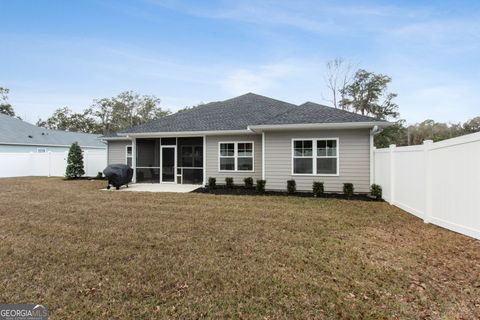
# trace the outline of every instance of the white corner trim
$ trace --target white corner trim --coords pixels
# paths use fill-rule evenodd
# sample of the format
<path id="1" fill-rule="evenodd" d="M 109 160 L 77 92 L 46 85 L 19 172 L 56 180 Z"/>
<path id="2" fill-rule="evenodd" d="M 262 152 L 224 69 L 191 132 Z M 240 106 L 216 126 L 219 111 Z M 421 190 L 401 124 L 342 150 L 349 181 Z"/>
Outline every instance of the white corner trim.
<path id="1" fill-rule="evenodd" d="M 265 132 L 262 132 L 262 180 L 265 180 L 266 175 L 265 170 Z"/>

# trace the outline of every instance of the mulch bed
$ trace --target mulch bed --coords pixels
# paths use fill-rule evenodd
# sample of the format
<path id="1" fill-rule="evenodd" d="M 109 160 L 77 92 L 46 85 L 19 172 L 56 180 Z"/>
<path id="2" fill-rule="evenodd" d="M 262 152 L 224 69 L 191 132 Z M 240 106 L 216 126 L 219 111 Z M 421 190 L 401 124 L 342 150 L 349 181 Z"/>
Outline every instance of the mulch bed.
<path id="1" fill-rule="evenodd" d="M 266 191 L 262 193 L 257 192 L 255 188 L 247 188 L 243 186 L 234 186 L 229 188 L 224 185 L 217 185 L 214 189 L 207 187 L 201 187 L 191 192 L 196 193 L 204 193 L 218 195 L 229 195 L 266 196 L 279 196 L 300 197 L 304 197 L 311 198 L 316 196 L 311 192 L 297 192 L 293 194 L 290 194 L 285 191 Z M 316 198 L 337 199 L 352 200 L 369 201 L 373 201 L 380 202 L 385 200 L 381 199 L 377 199 L 367 194 L 355 194 L 350 197 L 340 193 L 324 193 Z"/>

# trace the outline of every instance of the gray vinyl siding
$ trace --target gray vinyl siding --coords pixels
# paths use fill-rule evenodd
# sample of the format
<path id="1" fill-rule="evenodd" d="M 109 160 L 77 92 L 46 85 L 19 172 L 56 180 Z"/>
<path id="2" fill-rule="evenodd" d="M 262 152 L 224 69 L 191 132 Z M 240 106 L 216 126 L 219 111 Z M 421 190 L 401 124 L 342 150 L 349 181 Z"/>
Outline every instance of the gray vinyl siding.
<path id="1" fill-rule="evenodd" d="M 370 183 L 370 135 L 369 130 L 318 130 L 314 131 L 297 131 L 265 132 L 265 170 L 266 188 L 273 190 L 286 190 L 286 184 L 288 179 L 295 179 L 298 191 L 311 191 L 313 181 L 319 181 L 324 182 L 325 192 L 341 192 L 343 187 L 343 183 L 349 182 L 353 184 L 356 192 L 368 192 Z M 339 176 L 304 176 L 292 175 L 292 139 L 295 138 L 339 138 Z"/>
<path id="2" fill-rule="evenodd" d="M 255 180 L 262 179 L 262 135 L 227 135 L 223 136 L 206 136 L 206 177 L 215 177 L 217 180 L 217 184 L 225 184 L 225 177 L 234 177 L 234 184 L 243 184 L 243 179 L 246 177 L 251 177 Z M 219 172 L 219 142 L 239 142 L 242 141 L 254 141 L 254 172 L 244 172 L 240 171 L 234 172 Z"/>
<path id="3" fill-rule="evenodd" d="M 126 146 L 132 144 L 132 142 L 128 140 L 125 140 L 121 141 L 108 141 L 108 156 L 107 160 L 108 164 L 126 164 Z"/>

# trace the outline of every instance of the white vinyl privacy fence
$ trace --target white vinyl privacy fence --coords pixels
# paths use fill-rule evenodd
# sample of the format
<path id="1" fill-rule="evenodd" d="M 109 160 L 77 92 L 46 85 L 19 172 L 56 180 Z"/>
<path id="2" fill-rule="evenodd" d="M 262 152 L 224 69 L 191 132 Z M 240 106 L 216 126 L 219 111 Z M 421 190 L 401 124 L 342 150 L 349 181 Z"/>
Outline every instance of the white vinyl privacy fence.
<path id="1" fill-rule="evenodd" d="M 68 151 L 65 152 L 29 153 L 0 153 L 0 177 L 40 176 L 64 176 L 67 164 Z M 105 168 L 107 164 L 107 155 L 106 150 L 83 150 L 84 160 L 84 169 L 87 176 L 95 176 Z"/>
<path id="2" fill-rule="evenodd" d="M 382 186 L 384 197 L 389 203 L 399 207 L 429 223 L 433 223 L 440 226 L 475 238 L 480 239 L 480 132 L 435 143 L 426 140 L 423 145 L 400 147 L 392 145 L 388 149 L 374 149 L 374 182 Z"/>

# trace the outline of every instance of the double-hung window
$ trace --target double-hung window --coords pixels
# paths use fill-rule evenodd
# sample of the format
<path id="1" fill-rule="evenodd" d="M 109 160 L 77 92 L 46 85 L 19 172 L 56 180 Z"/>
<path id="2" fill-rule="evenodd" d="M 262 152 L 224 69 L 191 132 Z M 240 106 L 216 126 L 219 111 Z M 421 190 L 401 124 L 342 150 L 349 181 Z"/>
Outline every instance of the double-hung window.
<path id="1" fill-rule="evenodd" d="M 309 175 L 339 175 L 339 161 L 338 138 L 327 138 L 325 139 L 294 139 L 292 143 L 292 174 Z"/>
<path id="2" fill-rule="evenodd" d="M 293 143 L 294 150 L 293 151 L 293 170 L 294 174 L 313 174 L 313 140 L 295 140 Z"/>
<path id="3" fill-rule="evenodd" d="M 253 142 L 219 142 L 219 171 L 253 171 L 253 164 L 254 160 L 253 149 Z"/>

